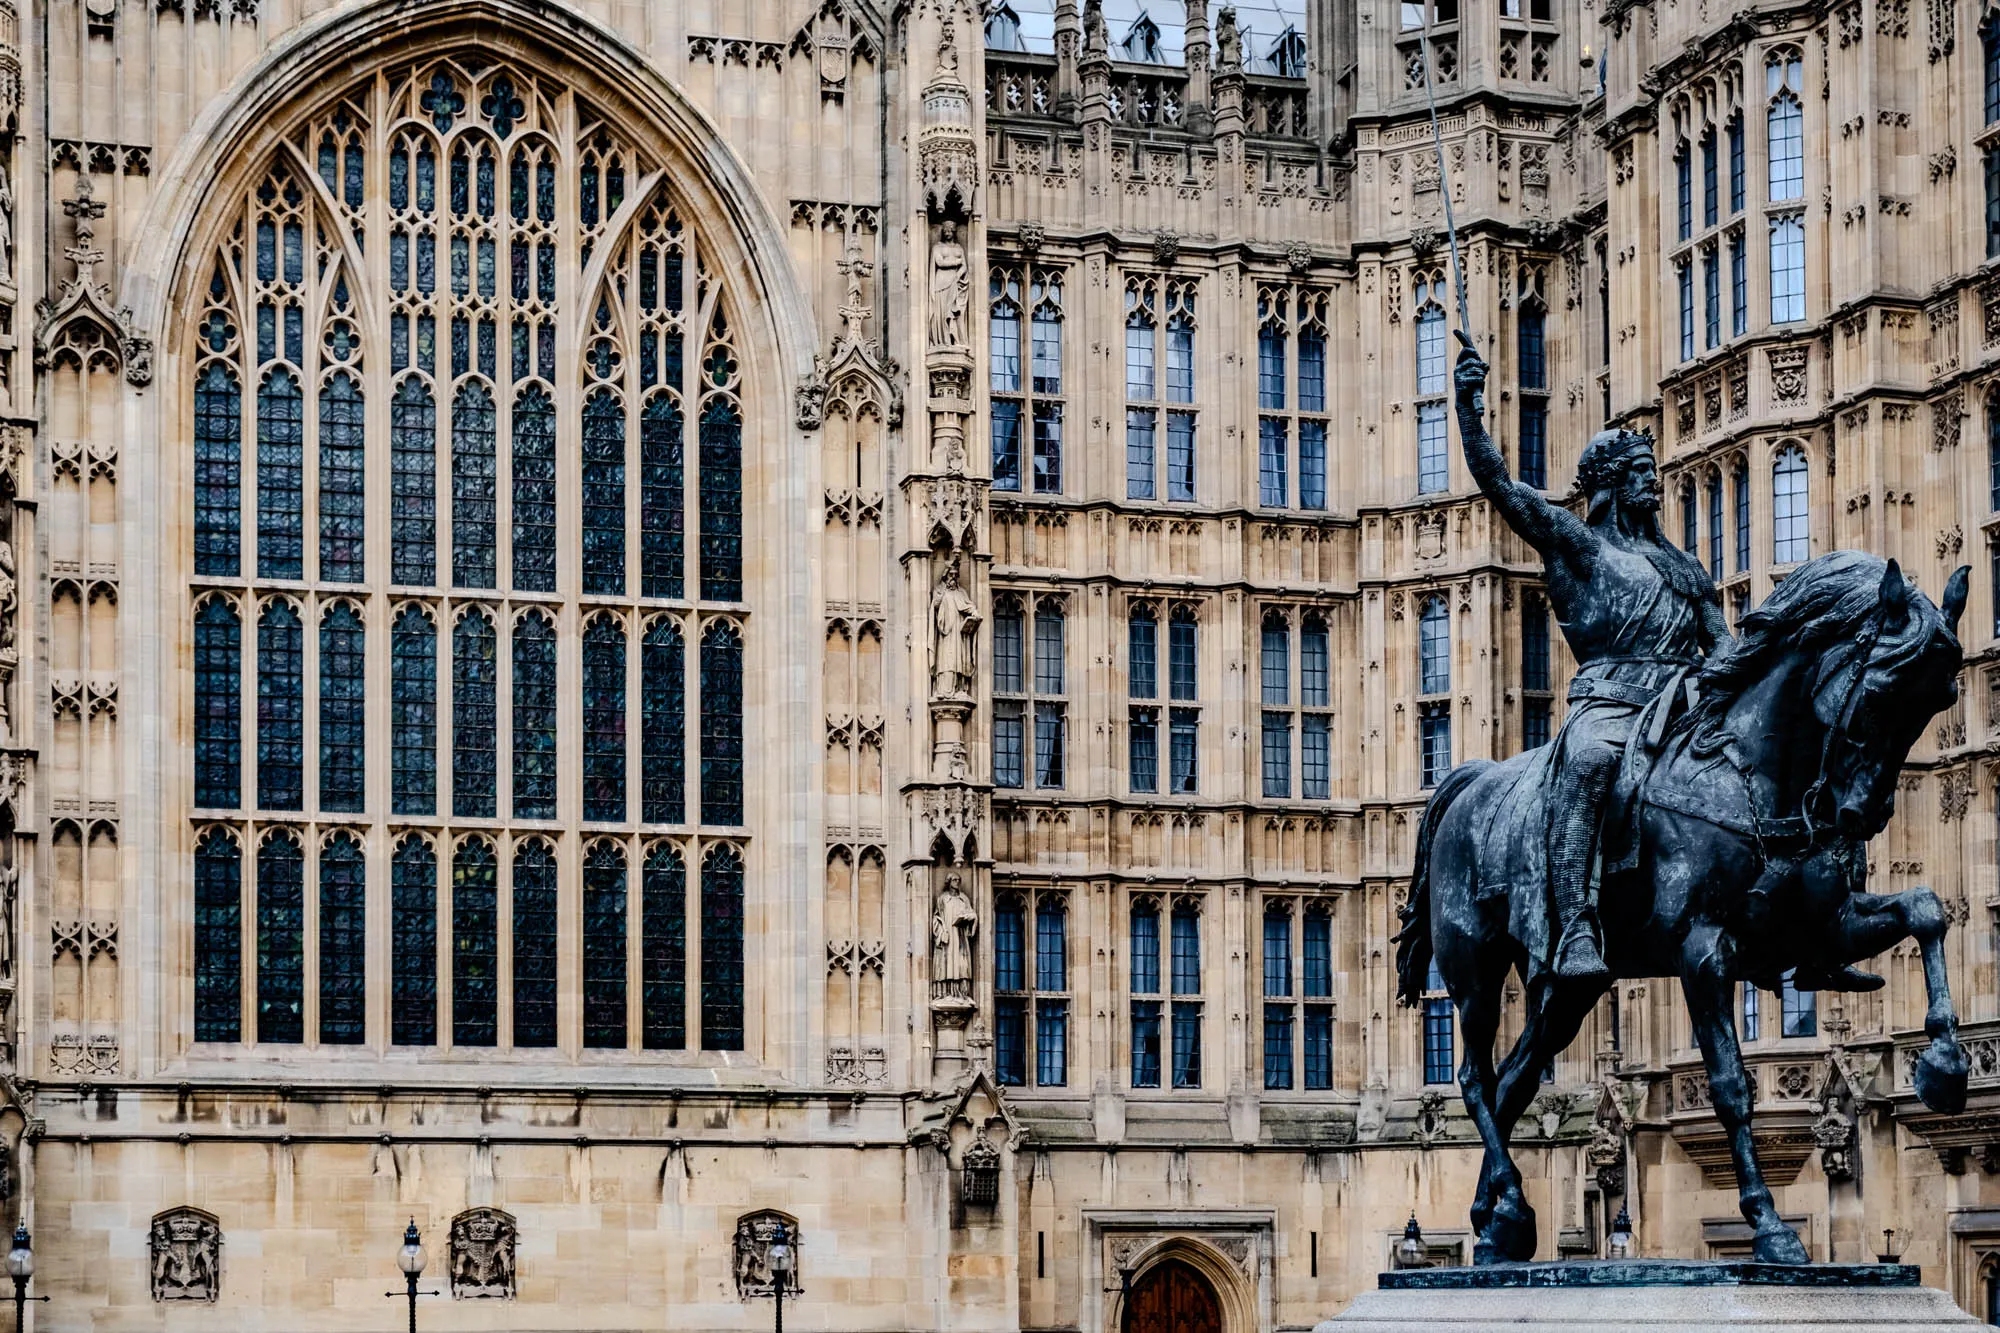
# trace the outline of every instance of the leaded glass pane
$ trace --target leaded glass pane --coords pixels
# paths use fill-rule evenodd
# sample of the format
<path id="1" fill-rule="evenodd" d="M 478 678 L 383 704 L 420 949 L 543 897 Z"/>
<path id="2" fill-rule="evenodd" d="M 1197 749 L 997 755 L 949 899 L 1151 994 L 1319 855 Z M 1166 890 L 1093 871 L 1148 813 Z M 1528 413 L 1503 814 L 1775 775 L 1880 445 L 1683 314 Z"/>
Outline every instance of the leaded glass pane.
<path id="1" fill-rule="evenodd" d="M 645 634 L 641 650 L 642 746 L 641 766 L 642 820 L 648 823 L 681 823 L 685 818 L 685 660 L 683 636 L 677 622 L 663 618 L 654 621 Z"/>
<path id="2" fill-rule="evenodd" d="M 594 821 L 623 821 L 625 813 L 626 688 L 625 684 L 626 644 L 623 624 L 611 616 L 595 618 L 584 631 L 582 653 L 583 757 L 582 770 L 584 819 Z"/>
<path id="3" fill-rule="evenodd" d="M 391 404 L 391 579 L 397 584 L 428 585 L 436 579 L 436 408 L 429 388 L 413 375 L 401 383 Z"/>
<path id="4" fill-rule="evenodd" d="M 512 892 L 513 1016 L 513 1045 L 518 1048 L 545 1048 L 557 1045 L 557 1002 L 556 995 L 558 944 L 557 868 L 553 854 L 545 842 L 531 841 L 515 852 Z"/>
<path id="5" fill-rule="evenodd" d="M 742 597 L 741 416 L 732 400 L 717 396 L 705 403 L 700 424 L 700 512 L 701 596 L 707 600 L 739 602 Z"/>
<path id="6" fill-rule="evenodd" d="M 716 622 L 704 632 L 701 647 L 701 823 L 716 825 L 740 825 L 743 821 L 743 787 L 744 777 L 742 691 L 742 641 L 737 629 L 725 622 Z"/>
<path id="7" fill-rule="evenodd" d="M 257 742 L 258 806 L 265 810 L 298 810 L 303 808 L 304 732 L 303 630 L 297 610 L 287 602 L 267 603 L 259 619 L 257 658 L 258 725 Z"/>
<path id="8" fill-rule="evenodd" d="M 236 610 L 226 601 L 215 597 L 196 612 L 194 630 L 195 706 L 195 805 L 205 808 L 233 808 L 241 803 L 241 629 Z"/>
<path id="9" fill-rule="evenodd" d="M 195 845 L 194 972 L 194 1039 L 198 1042 L 232 1042 L 241 1041 L 241 984 L 242 946 L 241 851 L 236 842 L 220 829 L 209 829 Z"/>
<path id="10" fill-rule="evenodd" d="M 641 471 L 640 518 L 641 532 L 641 592 L 643 596 L 677 598 L 684 596 L 685 521 L 684 516 L 684 437 L 682 413 L 671 398 L 661 393 L 647 402 L 640 421 Z"/>
<path id="11" fill-rule="evenodd" d="M 202 370 L 196 386 L 194 412 L 195 572 L 199 575 L 232 577 L 238 575 L 241 534 L 241 391 L 236 373 L 219 363 L 211 363 Z"/>
<path id="12" fill-rule="evenodd" d="M 538 385 L 529 385 L 515 400 L 512 424 L 512 556 L 514 585 L 518 590 L 552 592 L 555 587 L 556 502 L 554 404 L 547 391 Z"/>
<path id="13" fill-rule="evenodd" d="M 582 481 L 581 486 L 582 572 L 584 592 L 592 594 L 623 594 L 625 578 L 625 422 L 623 406 L 613 392 L 599 388 L 586 399 L 582 416 Z"/>
<path id="14" fill-rule="evenodd" d="M 331 582 L 360 583 L 365 578 L 365 457 L 364 404 L 358 381 L 346 372 L 338 372 L 329 381 L 320 394 L 319 455 L 319 578 Z"/>
<path id="15" fill-rule="evenodd" d="M 540 612 L 529 612 L 515 625 L 513 640 L 513 815 L 521 819 L 553 819 L 556 815 L 557 678 L 554 622 Z"/>
<path id="16" fill-rule="evenodd" d="M 257 404 L 258 490 L 258 575 L 264 579 L 303 579 L 304 504 L 303 395 L 294 373 L 282 367 L 273 370 L 259 386 Z"/>
<path id="17" fill-rule="evenodd" d="M 452 542 L 454 586 L 464 588 L 493 588 L 496 584 L 496 530 L 497 505 L 495 408 L 491 392 L 476 382 L 463 385 L 455 398 L 452 417 L 453 515 Z"/>
<path id="18" fill-rule="evenodd" d="M 493 624 L 484 612 L 471 610 L 458 622 L 453 635 L 453 812 L 460 817 L 494 817 L 497 805 L 497 737 L 498 697 L 497 642 Z"/>
<path id="19" fill-rule="evenodd" d="M 391 641 L 391 681 L 392 813 L 427 816 L 435 813 L 437 721 L 436 688 L 436 629 L 426 614 L 415 605 L 403 608 L 393 625 Z"/>
<path id="20" fill-rule="evenodd" d="M 344 601 L 329 608 L 322 617 L 320 629 L 320 733 L 319 800 L 322 811 L 358 814 L 364 807 L 366 730 L 365 630 L 359 613 Z"/>
<path id="21" fill-rule="evenodd" d="M 1130 989 L 1135 994 L 1144 995 L 1157 994 L 1160 989 L 1160 944 L 1159 913 L 1156 907 L 1146 906 L 1133 909 L 1130 926 Z"/>
<path id="22" fill-rule="evenodd" d="M 680 853 L 669 844 L 658 844 L 646 855 L 642 884 L 642 970 L 643 1048 L 650 1050 L 680 1050 L 686 1047 L 686 871 Z"/>
<path id="23" fill-rule="evenodd" d="M 703 1050 L 743 1050 L 743 948 L 744 876 L 741 852 L 725 843 L 710 850 L 702 865 L 701 1006 L 701 1038 Z"/>
<path id="24" fill-rule="evenodd" d="M 272 834 L 259 849 L 257 863 L 257 1040 L 261 1043 L 301 1043 L 304 1039 L 304 913 L 303 859 L 298 840 L 289 831 Z"/>
<path id="25" fill-rule="evenodd" d="M 428 842 L 414 836 L 406 838 L 395 852 L 392 865 L 391 932 L 391 1040 L 396 1045 L 429 1046 L 437 1041 L 437 932 L 436 899 L 437 856 Z"/>
<path id="26" fill-rule="evenodd" d="M 365 1039 L 366 1015 L 365 965 L 366 951 L 366 870 L 362 846 L 354 836 L 337 832 L 322 847 L 319 860 L 319 1039 L 322 1044 L 361 1044 Z"/>
<path id="27" fill-rule="evenodd" d="M 589 850 L 583 872 L 582 908 L 583 1038 L 585 1047 L 621 1049 L 627 1045 L 626 1002 L 626 867 L 623 849 L 613 842 L 599 842 Z"/>
<path id="28" fill-rule="evenodd" d="M 498 882 L 497 861 L 492 845 L 484 839 L 471 839 L 460 845 L 454 857 L 452 884 L 452 994 L 453 1042 L 454 1046 L 489 1047 L 497 1043 L 498 1001 L 498 956 L 497 933 Z"/>

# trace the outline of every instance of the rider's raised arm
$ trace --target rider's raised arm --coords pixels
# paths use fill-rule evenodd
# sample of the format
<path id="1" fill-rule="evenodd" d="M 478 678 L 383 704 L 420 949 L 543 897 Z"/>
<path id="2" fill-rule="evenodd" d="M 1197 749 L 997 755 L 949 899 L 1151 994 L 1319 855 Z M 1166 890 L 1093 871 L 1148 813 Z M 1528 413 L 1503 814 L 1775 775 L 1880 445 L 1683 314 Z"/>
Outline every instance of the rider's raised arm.
<path id="1" fill-rule="evenodd" d="M 1481 490 L 1512 529 L 1543 555 L 1587 559 L 1594 542 L 1587 526 L 1566 509 L 1550 504 L 1538 491 L 1511 478 L 1503 455 L 1484 427 L 1484 387 L 1487 376 L 1487 365 L 1469 343 L 1462 350 L 1454 373 L 1458 422 L 1467 465 Z"/>

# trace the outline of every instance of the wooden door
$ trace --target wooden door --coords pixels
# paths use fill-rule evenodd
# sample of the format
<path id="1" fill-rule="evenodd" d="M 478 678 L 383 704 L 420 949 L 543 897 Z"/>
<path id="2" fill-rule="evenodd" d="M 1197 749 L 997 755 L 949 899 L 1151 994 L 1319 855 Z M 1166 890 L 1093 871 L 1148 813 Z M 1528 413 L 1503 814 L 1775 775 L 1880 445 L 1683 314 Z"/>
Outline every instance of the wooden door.
<path id="1" fill-rule="evenodd" d="M 1205 1278 L 1181 1261 L 1170 1261 L 1150 1269 L 1133 1287 L 1125 1308 L 1123 1333 L 1223 1333 L 1219 1297 Z"/>

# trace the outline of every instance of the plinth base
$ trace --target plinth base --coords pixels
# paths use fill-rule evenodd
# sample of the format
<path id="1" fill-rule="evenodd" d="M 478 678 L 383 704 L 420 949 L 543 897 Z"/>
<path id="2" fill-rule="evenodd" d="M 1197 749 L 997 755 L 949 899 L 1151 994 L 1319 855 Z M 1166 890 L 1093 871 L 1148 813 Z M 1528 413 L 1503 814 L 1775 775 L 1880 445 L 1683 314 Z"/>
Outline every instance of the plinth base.
<path id="1" fill-rule="evenodd" d="M 1919 1269 L 1904 1264 L 1779 1266 L 1754 1263 L 1639 1260 L 1501 1265 L 1400 1271 L 1381 1274 L 1379 1290 L 1362 1294 L 1341 1316 L 1321 1323 L 1314 1333 L 1477 1333 L 1570 1333 L 1671 1328 L 1676 1333 L 1739 1333 L 1865 1330 L 1869 1333 L 1927 1333 L 1931 1330 L 1982 1327 L 1940 1291 L 1919 1285 Z"/>

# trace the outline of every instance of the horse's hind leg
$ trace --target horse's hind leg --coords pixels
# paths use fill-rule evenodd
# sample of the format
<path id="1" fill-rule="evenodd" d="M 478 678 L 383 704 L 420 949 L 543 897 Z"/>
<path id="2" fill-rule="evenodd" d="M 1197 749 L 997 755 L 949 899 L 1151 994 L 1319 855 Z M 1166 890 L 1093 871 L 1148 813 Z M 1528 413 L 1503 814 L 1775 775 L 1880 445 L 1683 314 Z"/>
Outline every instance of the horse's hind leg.
<path id="1" fill-rule="evenodd" d="M 1505 1133 L 1499 1128 L 1494 1115 L 1496 1080 L 1493 1055 L 1507 965 L 1505 957 L 1489 954 L 1481 958 L 1469 942 L 1440 954 L 1440 967 L 1452 989 L 1464 1048 L 1459 1074 L 1463 1102 L 1483 1141 L 1485 1152 L 1471 1219 L 1479 1238 L 1475 1247 L 1475 1264 L 1533 1256 L 1535 1220 L 1520 1187 L 1520 1177 L 1508 1151 Z"/>
<path id="2" fill-rule="evenodd" d="M 1922 955 L 1928 1002 L 1925 1030 L 1931 1041 L 1913 1070 L 1913 1082 L 1922 1101 L 1933 1110 L 1950 1114 L 1964 1110 L 1968 1065 L 1957 1035 L 1957 1017 L 1951 995 L 1942 946 L 1950 921 L 1933 891 L 1920 887 L 1895 895 L 1852 894 L 1834 927 L 1835 960 L 1844 963 L 1875 956 L 1905 938 L 1917 939 Z"/>

